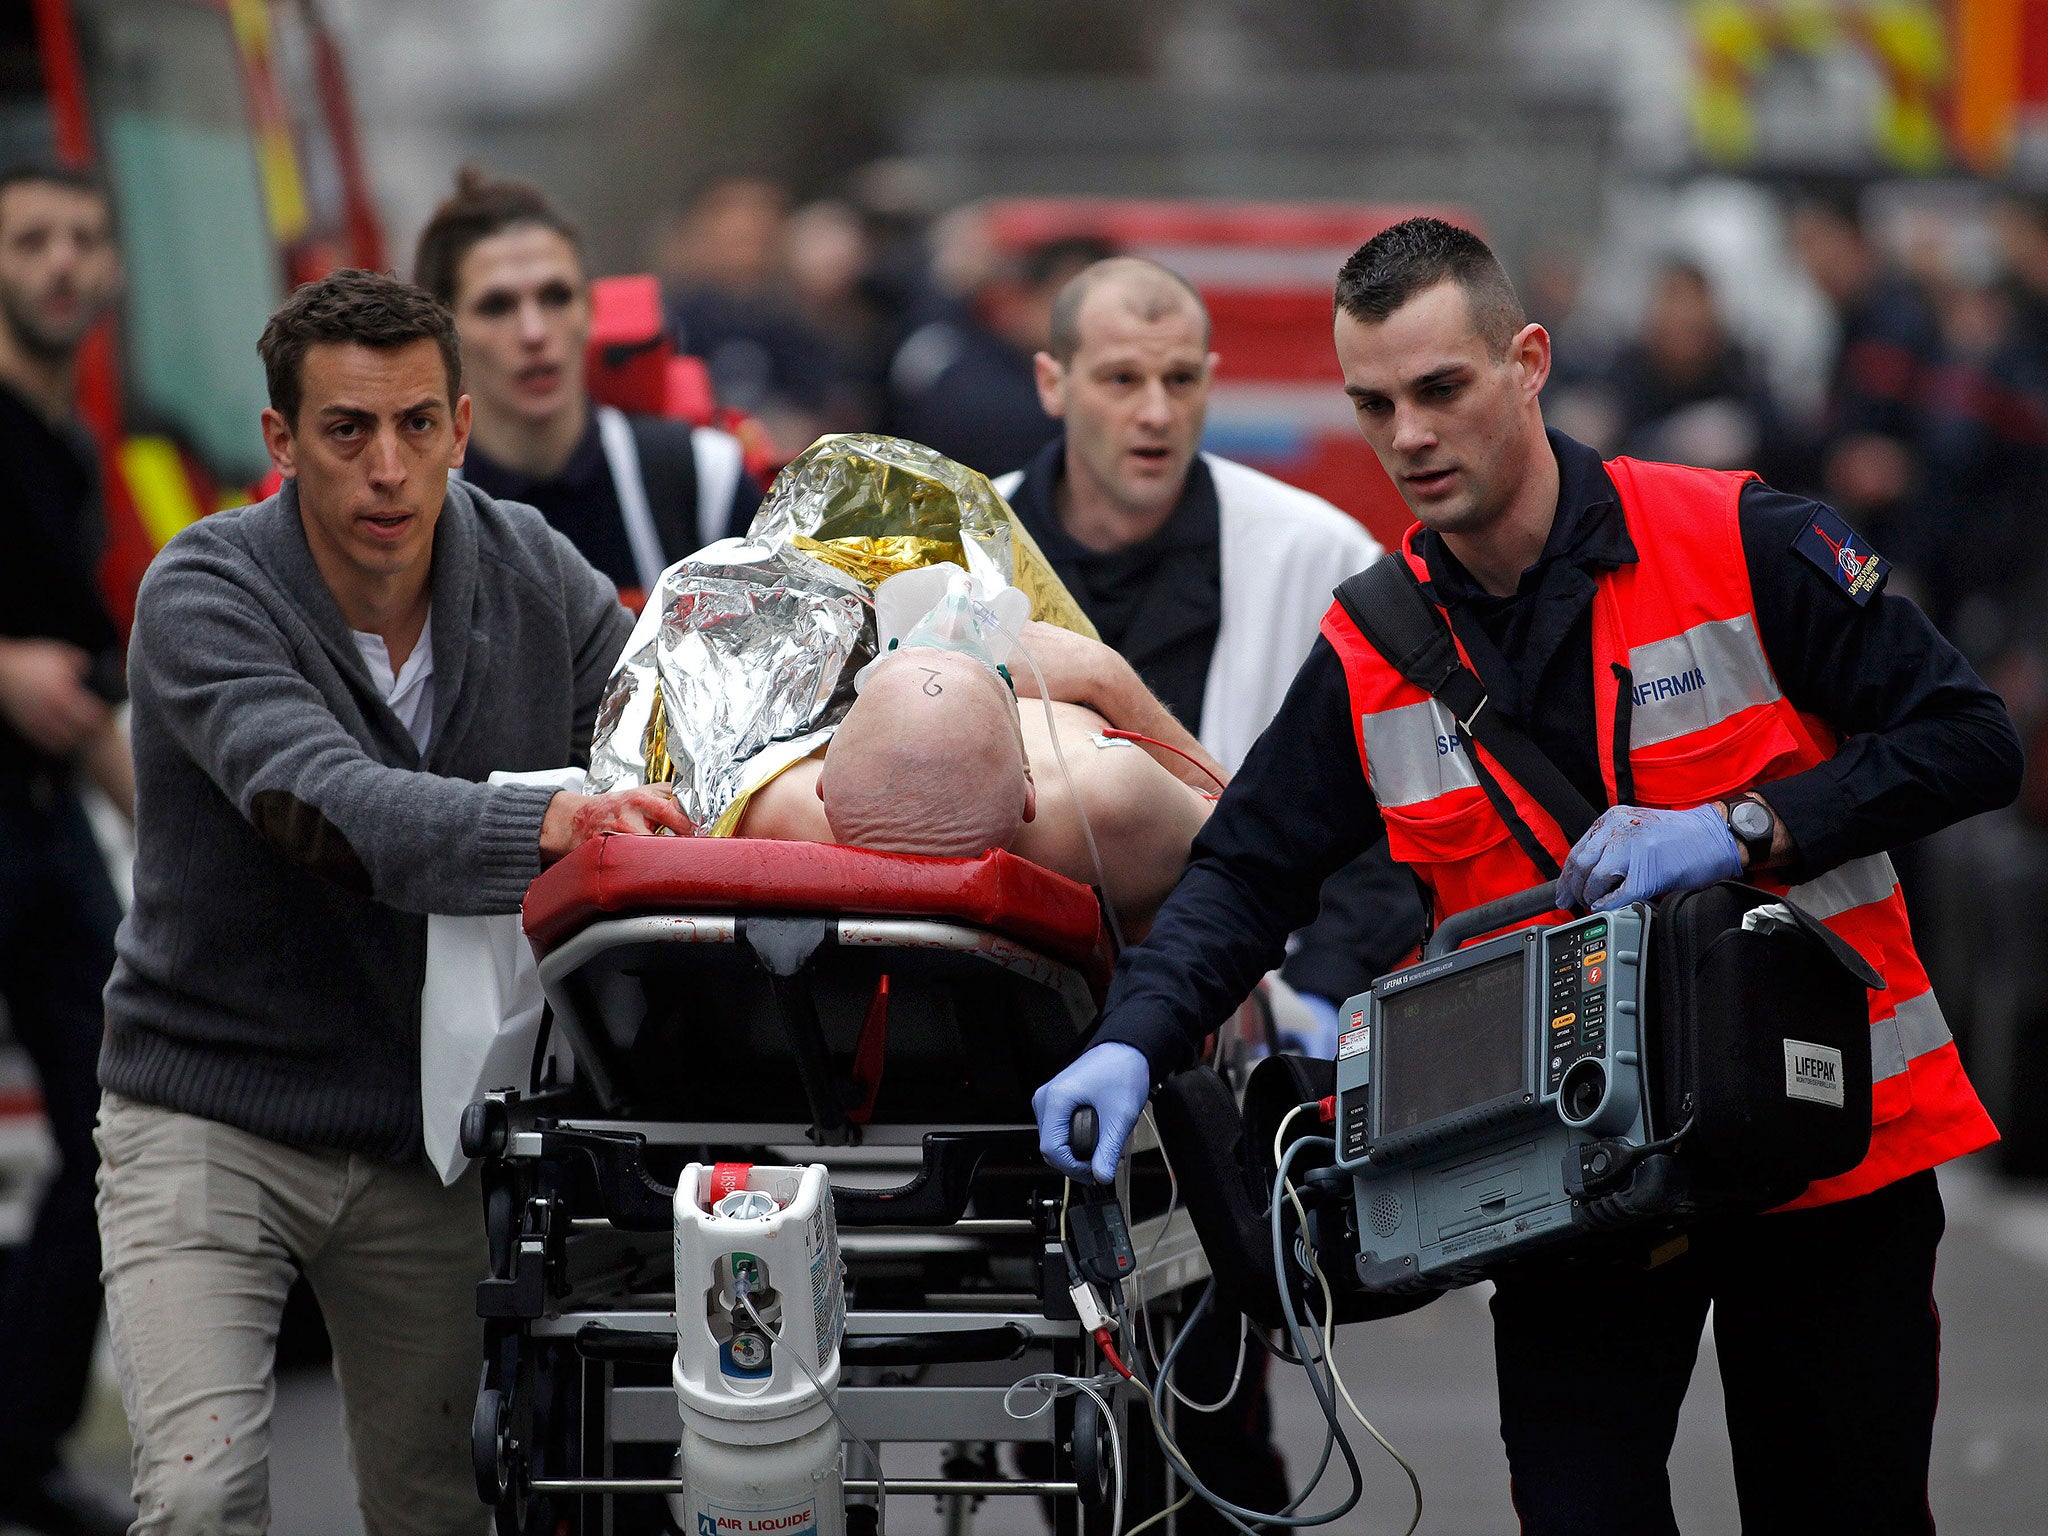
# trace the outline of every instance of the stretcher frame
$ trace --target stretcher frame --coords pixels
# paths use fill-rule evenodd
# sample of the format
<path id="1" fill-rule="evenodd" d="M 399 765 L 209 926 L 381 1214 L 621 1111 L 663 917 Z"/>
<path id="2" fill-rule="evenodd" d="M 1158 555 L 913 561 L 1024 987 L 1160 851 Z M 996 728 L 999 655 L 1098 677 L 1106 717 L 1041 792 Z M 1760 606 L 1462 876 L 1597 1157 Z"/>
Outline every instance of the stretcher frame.
<path id="1" fill-rule="evenodd" d="M 996 984 L 1063 1020 L 1071 1053 L 1096 1017 L 1099 979 L 1009 935 L 947 916 L 653 910 L 592 917 L 543 952 L 539 968 L 553 1023 L 576 1061 L 575 1083 L 486 1096 L 463 1117 L 463 1151 L 480 1162 L 493 1272 L 478 1288 L 488 1347 L 471 1432 L 478 1488 L 501 1533 L 669 1529 L 658 1497 L 681 1487 L 661 1458 L 682 1432 L 668 1369 L 675 1343 L 670 1169 L 690 1155 L 825 1162 L 831 1171 L 850 1286 L 839 1409 L 854 1430 L 882 1446 L 934 1441 L 956 1449 L 941 1478 L 889 1479 L 888 1492 L 946 1499 L 948 1533 L 959 1536 L 987 1496 L 1041 1497 L 1057 1536 L 1098 1536 L 1111 1527 L 1110 1433 L 1086 1398 L 1061 1397 L 1049 1412 L 1019 1421 L 1003 1405 L 1012 1384 L 1037 1371 L 1093 1377 L 1102 1362 L 1073 1315 L 1059 1230 L 1059 1180 L 1039 1160 L 1027 1103 L 1016 1119 L 859 1124 L 838 1092 L 811 981 L 820 955 Z M 791 1043 L 807 1118 L 646 1118 L 630 1101 L 631 994 L 616 979 L 638 967 L 660 972 L 685 959 L 759 969 Z M 1157 1198 L 1132 1228 L 1155 1311 L 1171 1314 L 1177 1293 L 1208 1275 L 1187 1214 Z M 1165 1463 L 1124 1393 L 1110 1399 L 1122 1430 L 1127 1510 L 1165 1505 Z M 954 1290 L 923 1292 L 918 1306 L 861 1304 L 870 1276 L 908 1269 L 966 1277 Z M 1127 1204 L 1135 1186 L 1164 1190 L 1157 1154 L 1141 1136 L 1119 1182 Z M 1032 1445 L 1043 1475 L 1005 1475 L 991 1451 Z M 873 1500 L 875 1480 L 849 1447 L 849 1500 Z M 1003 1215 L 980 1213 L 991 1180 L 1002 1185 Z M 860 1532 L 862 1504 L 850 1502 L 851 1532 Z"/>

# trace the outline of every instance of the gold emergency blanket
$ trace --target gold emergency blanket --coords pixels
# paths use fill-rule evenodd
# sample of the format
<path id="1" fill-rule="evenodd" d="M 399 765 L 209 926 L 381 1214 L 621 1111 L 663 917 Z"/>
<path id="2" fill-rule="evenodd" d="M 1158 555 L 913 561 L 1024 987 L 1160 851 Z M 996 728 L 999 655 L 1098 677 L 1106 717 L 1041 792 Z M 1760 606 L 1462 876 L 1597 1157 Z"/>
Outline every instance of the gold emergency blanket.
<path id="1" fill-rule="evenodd" d="M 919 444 L 875 434 L 823 437 L 777 476 L 743 540 L 721 540 L 664 571 L 612 675 L 597 718 L 590 768 L 590 790 L 672 781 L 678 803 L 696 826 L 719 834 L 732 832 L 752 790 L 824 743 L 853 700 L 852 676 L 876 654 L 873 588 L 898 572 L 948 561 L 1023 590 L 1032 599 L 1032 616 L 1096 638 L 1096 631 L 987 478 Z"/>

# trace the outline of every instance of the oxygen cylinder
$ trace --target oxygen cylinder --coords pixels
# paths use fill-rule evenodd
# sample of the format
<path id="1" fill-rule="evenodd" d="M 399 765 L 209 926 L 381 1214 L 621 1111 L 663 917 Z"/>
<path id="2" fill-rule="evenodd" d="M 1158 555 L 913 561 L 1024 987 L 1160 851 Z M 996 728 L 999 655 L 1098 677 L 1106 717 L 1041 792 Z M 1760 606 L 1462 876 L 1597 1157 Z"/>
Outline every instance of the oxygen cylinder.
<path id="1" fill-rule="evenodd" d="M 684 1536 L 845 1536 L 842 1446 L 828 1396 L 837 1389 L 845 1292 L 826 1168 L 690 1163 L 678 1179 L 674 1208 L 677 1348 L 673 1376 L 683 1427 L 680 1458 L 684 1492 L 670 1496 L 671 1512 Z"/>

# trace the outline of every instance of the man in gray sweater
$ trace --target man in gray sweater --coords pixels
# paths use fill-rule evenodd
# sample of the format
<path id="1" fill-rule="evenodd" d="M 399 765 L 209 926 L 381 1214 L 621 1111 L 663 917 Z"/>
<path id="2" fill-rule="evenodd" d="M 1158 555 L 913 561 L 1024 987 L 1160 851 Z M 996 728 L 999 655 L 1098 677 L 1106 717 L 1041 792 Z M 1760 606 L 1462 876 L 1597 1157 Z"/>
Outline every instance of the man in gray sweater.
<path id="1" fill-rule="evenodd" d="M 496 502 L 448 476 L 462 462 L 470 421 L 451 316 L 423 292 L 374 273 L 342 272 L 300 289 L 272 318 L 260 343 L 271 400 L 262 428 L 285 487 L 267 502 L 205 519 L 171 541 L 142 586 L 129 663 L 138 800 L 134 906 L 119 932 L 101 1074 L 99 1209 L 111 1338 L 135 1447 L 136 1532 L 255 1533 L 268 1529 L 267 1427 L 278 1320 L 295 1267 L 309 1276 L 333 1338 L 364 1522 L 371 1535 L 484 1530 L 467 1463 L 467 1422 L 482 1346 L 473 1293 L 487 1260 L 474 1181 L 444 1188 L 422 1158 L 418 1018 L 428 914 L 511 912 L 541 867 L 598 831 L 688 830 L 672 799 L 656 788 L 593 797 L 482 783 L 492 771 L 554 768 L 584 757 L 603 684 L 630 627 L 611 586 L 528 506 Z"/>

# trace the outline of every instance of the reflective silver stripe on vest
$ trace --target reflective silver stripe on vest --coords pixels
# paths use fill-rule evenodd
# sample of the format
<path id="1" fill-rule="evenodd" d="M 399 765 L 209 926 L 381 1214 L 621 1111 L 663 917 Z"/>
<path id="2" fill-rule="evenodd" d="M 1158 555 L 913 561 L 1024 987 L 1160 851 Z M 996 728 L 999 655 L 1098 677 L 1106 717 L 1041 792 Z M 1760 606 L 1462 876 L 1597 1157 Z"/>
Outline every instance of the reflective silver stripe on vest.
<path id="1" fill-rule="evenodd" d="M 1872 1081 L 1880 1081 L 1904 1072 L 1913 1059 L 1942 1047 L 1952 1041 L 1952 1033 L 1931 990 L 1900 1004 L 1894 1015 L 1871 1024 Z"/>
<path id="2" fill-rule="evenodd" d="M 1751 616 L 1743 615 L 1732 619 L 1702 623 L 1666 640 L 1633 648 L 1628 657 L 1634 685 L 1629 742 L 1635 749 L 1659 744 L 1712 726 L 1745 709 L 1777 701 L 1781 695 L 1759 643 Z"/>
<path id="3" fill-rule="evenodd" d="M 1847 862 L 1826 874 L 1791 888 L 1786 896 L 1803 911 L 1824 921 L 1856 908 L 1884 900 L 1897 886 L 1896 872 L 1887 855 L 1881 853 Z"/>
<path id="4" fill-rule="evenodd" d="M 1454 790 L 1477 787 L 1478 781 L 1462 747 L 1456 742 L 1451 714 L 1433 699 L 1361 716 L 1370 784 L 1381 807 L 1397 807 L 1425 802 Z"/>

